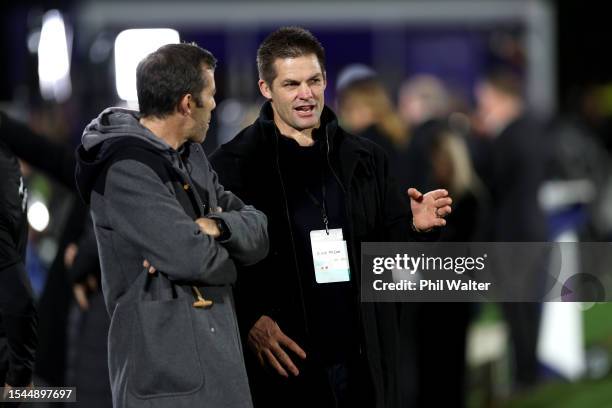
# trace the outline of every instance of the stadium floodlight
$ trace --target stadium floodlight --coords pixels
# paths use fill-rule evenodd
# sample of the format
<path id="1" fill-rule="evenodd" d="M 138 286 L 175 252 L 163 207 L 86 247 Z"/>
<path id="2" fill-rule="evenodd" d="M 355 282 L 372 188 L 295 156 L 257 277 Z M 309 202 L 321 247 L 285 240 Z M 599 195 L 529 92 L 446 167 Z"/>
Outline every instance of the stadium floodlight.
<path id="1" fill-rule="evenodd" d="M 42 97 L 46 100 L 54 100 L 58 102 L 63 102 L 70 97 L 72 90 L 70 76 L 70 62 L 68 38 L 62 14 L 57 10 L 50 10 L 44 14 L 42 28 L 40 34 L 40 39 L 38 45 L 38 70 L 40 90 Z"/>
<path id="2" fill-rule="evenodd" d="M 115 40 L 115 71 L 116 87 L 117 93 L 121 99 L 129 102 L 133 102 L 137 101 L 136 79 L 136 69 L 139 62 L 150 53 L 167 44 L 180 42 L 179 32 L 172 29 L 164 28 L 162 29 L 128 29 L 118 34 Z"/>

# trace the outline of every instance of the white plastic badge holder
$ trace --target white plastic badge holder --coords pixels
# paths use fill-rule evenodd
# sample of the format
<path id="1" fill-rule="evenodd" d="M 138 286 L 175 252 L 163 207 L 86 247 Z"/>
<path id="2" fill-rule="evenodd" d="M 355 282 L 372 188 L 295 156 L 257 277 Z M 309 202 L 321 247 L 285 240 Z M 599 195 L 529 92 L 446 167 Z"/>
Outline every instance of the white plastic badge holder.
<path id="1" fill-rule="evenodd" d="M 315 230 L 310 232 L 311 245 L 314 265 L 316 282 L 320 284 L 325 283 L 342 282 L 346 282 L 350 280 L 350 271 L 346 241 L 343 238 L 342 229 L 330 229 L 329 234 L 324 230 Z"/>

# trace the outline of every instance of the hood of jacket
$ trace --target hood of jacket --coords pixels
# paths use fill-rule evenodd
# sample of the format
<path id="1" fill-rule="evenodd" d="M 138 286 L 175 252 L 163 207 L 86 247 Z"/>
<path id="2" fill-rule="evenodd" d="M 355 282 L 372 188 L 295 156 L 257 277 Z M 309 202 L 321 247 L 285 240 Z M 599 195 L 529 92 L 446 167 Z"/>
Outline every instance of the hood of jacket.
<path id="1" fill-rule="evenodd" d="M 106 108 L 103 112 L 85 127 L 80 144 L 76 151 L 76 159 L 77 163 L 75 173 L 77 189 L 81 198 L 85 203 L 89 204 L 91 192 L 98 177 L 107 167 L 111 158 L 118 152 L 128 146 L 134 146 L 155 152 L 162 155 L 167 155 L 173 151 L 172 147 L 151 132 L 151 131 L 139 123 L 140 116 L 139 112 L 117 107 Z"/>

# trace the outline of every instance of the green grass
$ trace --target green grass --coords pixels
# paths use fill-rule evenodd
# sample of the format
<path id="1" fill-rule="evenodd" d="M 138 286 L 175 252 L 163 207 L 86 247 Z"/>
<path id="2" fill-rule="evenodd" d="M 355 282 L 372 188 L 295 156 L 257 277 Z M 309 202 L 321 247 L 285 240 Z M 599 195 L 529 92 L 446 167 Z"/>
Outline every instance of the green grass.
<path id="1" fill-rule="evenodd" d="M 543 385 L 528 395 L 513 398 L 506 404 L 501 406 L 505 408 L 546 408 L 550 407 L 559 408 L 605 408 L 612 407 L 612 376 L 602 380 L 592 381 L 583 381 L 575 383 L 554 383 Z"/>
<path id="2" fill-rule="evenodd" d="M 612 303 L 598 303 L 583 313 L 584 323 L 585 345 L 588 347 L 594 345 L 599 345 L 608 348 L 608 350 L 612 351 Z"/>
<path id="3" fill-rule="evenodd" d="M 575 383 L 559 382 L 546 383 L 523 395 L 515 395 L 507 401 L 495 404 L 496 407 L 505 408 L 612 408 L 612 372 L 606 378 L 599 380 L 583 380 Z M 612 303 L 599 303 L 583 312 L 584 334 L 585 348 L 599 346 L 608 350 L 612 360 Z M 489 304 L 484 304 L 476 320 L 477 324 L 485 324 L 502 319 L 497 305 Z M 482 403 L 483 393 L 482 388 L 477 387 L 469 393 L 469 407 L 477 407 Z"/>

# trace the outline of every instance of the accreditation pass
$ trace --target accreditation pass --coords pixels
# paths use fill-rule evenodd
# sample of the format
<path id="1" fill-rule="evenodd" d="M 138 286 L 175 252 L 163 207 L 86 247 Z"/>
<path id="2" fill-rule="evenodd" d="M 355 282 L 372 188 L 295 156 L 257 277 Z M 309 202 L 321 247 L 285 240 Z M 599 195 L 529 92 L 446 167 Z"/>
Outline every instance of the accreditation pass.
<path id="1" fill-rule="evenodd" d="M 0 402 L 21 402 L 25 403 L 30 402 L 76 402 L 76 387 L 35 387 L 0 387 Z"/>
<path id="2" fill-rule="evenodd" d="M 346 241 L 343 238 L 343 233 L 341 228 L 336 229 L 324 230 L 314 230 L 310 232 L 310 236 L 316 282 L 320 284 L 324 283 L 345 282 L 350 280 L 350 271 Z"/>

